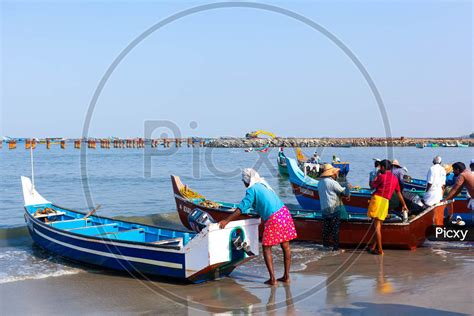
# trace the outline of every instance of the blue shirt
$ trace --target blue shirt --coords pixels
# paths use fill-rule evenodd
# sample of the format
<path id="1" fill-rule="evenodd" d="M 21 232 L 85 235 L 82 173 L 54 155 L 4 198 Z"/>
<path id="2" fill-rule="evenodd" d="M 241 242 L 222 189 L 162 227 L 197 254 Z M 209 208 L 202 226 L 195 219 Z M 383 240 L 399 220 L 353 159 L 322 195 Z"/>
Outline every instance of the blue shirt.
<path id="1" fill-rule="evenodd" d="M 348 187 L 344 188 L 336 181 L 330 177 L 324 177 L 318 184 L 318 190 L 320 199 L 321 209 L 323 217 L 326 216 L 335 215 L 341 212 L 344 206 L 340 198 L 340 195 L 349 196 L 350 192 Z"/>
<path id="2" fill-rule="evenodd" d="M 284 204 L 276 194 L 275 192 L 269 189 L 264 185 L 260 183 L 256 183 L 246 190 L 246 194 L 244 198 L 237 207 L 240 209 L 243 214 L 257 214 L 265 221 L 269 219 L 271 215 L 272 215 L 282 208 Z"/>

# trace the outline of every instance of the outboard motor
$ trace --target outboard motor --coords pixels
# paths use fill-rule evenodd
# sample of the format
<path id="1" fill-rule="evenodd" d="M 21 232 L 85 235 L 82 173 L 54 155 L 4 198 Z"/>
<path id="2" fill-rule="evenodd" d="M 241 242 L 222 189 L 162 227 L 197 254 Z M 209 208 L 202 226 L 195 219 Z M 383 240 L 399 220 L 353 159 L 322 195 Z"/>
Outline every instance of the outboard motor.
<path id="1" fill-rule="evenodd" d="M 206 227 L 210 224 L 215 223 L 217 222 L 207 213 L 197 208 L 196 207 L 188 216 L 188 220 L 190 227 L 191 225 L 192 230 L 198 233 L 200 232 Z"/>
<path id="2" fill-rule="evenodd" d="M 424 204 L 424 203 L 421 197 L 417 194 L 413 192 L 408 191 L 404 191 L 402 194 L 407 204 L 407 206 L 410 211 L 410 213 L 414 214 L 418 214 L 420 213 L 428 207 Z"/>

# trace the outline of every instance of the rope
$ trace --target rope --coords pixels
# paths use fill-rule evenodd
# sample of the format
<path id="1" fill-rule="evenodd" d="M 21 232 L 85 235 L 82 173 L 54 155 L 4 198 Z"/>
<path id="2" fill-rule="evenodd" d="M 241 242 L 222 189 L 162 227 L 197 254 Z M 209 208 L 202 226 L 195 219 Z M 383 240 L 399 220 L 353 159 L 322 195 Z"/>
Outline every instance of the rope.
<path id="1" fill-rule="evenodd" d="M 186 186 L 184 186 L 184 187 L 180 189 L 180 194 L 184 197 L 188 199 L 205 199 L 205 197 L 194 191 L 190 189 Z"/>
<path id="2" fill-rule="evenodd" d="M 200 202 L 199 205 L 204 207 L 216 209 L 221 207 L 221 205 L 220 204 L 210 200 L 204 199 L 206 198 L 202 195 L 190 189 L 188 189 L 190 188 L 186 186 L 180 189 L 180 194 L 187 199 L 191 200 L 194 199 L 200 199 L 204 200 Z"/>

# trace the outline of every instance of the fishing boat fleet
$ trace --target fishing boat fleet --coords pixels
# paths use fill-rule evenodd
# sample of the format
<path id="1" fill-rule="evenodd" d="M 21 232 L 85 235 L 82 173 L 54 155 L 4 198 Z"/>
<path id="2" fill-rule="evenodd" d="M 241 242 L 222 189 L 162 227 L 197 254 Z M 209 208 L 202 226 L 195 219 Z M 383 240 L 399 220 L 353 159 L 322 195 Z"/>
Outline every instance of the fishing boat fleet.
<path id="1" fill-rule="evenodd" d="M 234 202 L 209 200 L 183 183 L 179 176 L 171 175 L 171 184 L 179 217 L 186 229 L 179 230 L 114 219 L 96 215 L 97 208 L 86 213 L 56 205 L 39 194 L 31 178 L 21 177 L 24 202 L 25 221 L 29 232 L 34 242 L 46 250 L 68 259 L 83 263 L 140 275 L 155 275 L 180 279 L 198 283 L 229 275 L 238 266 L 260 254 L 258 244 L 263 232 L 263 224 L 255 214 L 243 214 L 222 229 L 217 222 L 225 219 L 238 207 Z M 403 195 L 408 202 L 411 216 L 406 220 L 396 212 L 390 213 L 383 223 L 384 247 L 413 250 L 424 243 L 428 231 L 448 214 L 461 217 L 468 224 L 473 224 L 473 214 L 467 207 L 468 199 L 465 192 L 448 201 L 429 207 L 420 207 L 415 198 L 423 193 L 426 187 L 426 181 L 408 178 Z M 276 160 L 280 173 L 288 176 L 289 184 L 301 208 L 290 211 L 299 240 L 322 243 L 323 220 L 318 185 L 318 176 L 307 172 L 302 153 L 297 151 L 297 159 L 288 158 L 281 149 Z M 340 220 L 339 241 L 340 246 L 359 248 L 368 244 L 371 237 L 371 219 L 366 215 L 373 189 L 356 187 L 351 189 L 350 198 L 344 199 L 347 217 Z M 345 178 L 349 171 L 349 163 L 333 160 L 332 166 L 341 170 Z"/>

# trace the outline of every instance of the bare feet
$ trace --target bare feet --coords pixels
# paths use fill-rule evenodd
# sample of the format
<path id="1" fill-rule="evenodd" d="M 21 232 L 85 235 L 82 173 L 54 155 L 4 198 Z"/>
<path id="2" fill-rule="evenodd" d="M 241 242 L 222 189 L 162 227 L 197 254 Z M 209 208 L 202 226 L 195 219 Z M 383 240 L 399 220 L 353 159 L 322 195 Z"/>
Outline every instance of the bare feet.
<path id="1" fill-rule="evenodd" d="M 290 283 L 290 279 L 289 276 L 284 276 L 280 278 L 279 277 L 278 281 L 286 283 Z"/>
<path id="2" fill-rule="evenodd" d="M 264 282 L 264 284 L 271 285 L 277 285 L 277 280 L 271 278 L 269 279 L 268 280 Z"/>
<path id="3" fill-rule="evenodd" d="M 371 250 L 370 253 L 375 255 L 379 255 L 383 256 L 384 254 L 383 250 Z"/>

